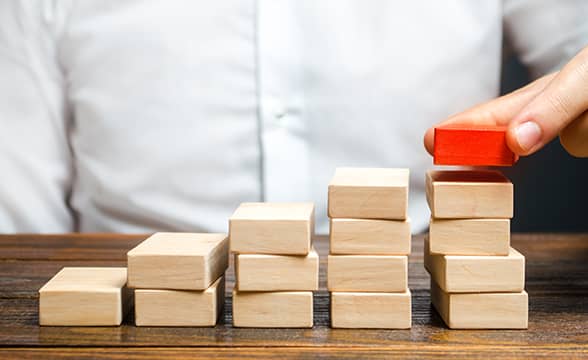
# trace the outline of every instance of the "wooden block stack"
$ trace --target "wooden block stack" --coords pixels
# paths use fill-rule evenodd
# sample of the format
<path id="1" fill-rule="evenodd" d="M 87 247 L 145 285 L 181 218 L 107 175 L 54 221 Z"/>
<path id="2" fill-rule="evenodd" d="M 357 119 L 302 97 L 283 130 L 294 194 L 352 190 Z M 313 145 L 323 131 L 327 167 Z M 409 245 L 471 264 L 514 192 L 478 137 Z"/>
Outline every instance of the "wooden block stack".
<path id="1" fill-rule="evenodd" d="M 425 242 L 424 266 L 431 275 L 431 300 L 448 327 L 459 329 L 509 329 L 528 328 L 528 296 L 524 290 L 525 274 L 525 257 L 510 246 L 510 220 L 513 215 L 513 184 L 498 171 L 428 171 L 426 181 L 427 199 L 432 213 L 428 238 Z"/>
<path id="2" fill-rule="evenodd" d="M 135 322 L 137 326 L 215 326 L 222 310 L 224 302 L 224 273 L 228 266 L 228 238 L 226 234 L 184 233 L 156 233 L 127 253 L 128 261 L 128 286 L 135 289 Z"/>
<path id="3" fill-rule="evenodd" d="M 411 327 L 411 295 L 407 285 L 407 267 L 411 236 L 410 229 L 410 222 L 407 216 L 409 169 L 353 168 L 338 168 L 329 186 L 328 201 L 328 211 L 330 219 L 330 252 L 327 271 L 328 289 L 331 293 L 331 325 L 335 328 L 375 328 L 402 329 Z"/>
<path id="4" fill-rule="evenodd" d="M 313 291 L 318 290 L 319 266 L 319 257 L 312 245 L 312 238 L 314 234 L 314 203 L 242 203 L 229 220 L 230 249 L 235 255 L 235 264 L 236 284 L 233 293 L 233 325 L 237 327 L 278 328 L 311 328 L 313 324 Z"/>

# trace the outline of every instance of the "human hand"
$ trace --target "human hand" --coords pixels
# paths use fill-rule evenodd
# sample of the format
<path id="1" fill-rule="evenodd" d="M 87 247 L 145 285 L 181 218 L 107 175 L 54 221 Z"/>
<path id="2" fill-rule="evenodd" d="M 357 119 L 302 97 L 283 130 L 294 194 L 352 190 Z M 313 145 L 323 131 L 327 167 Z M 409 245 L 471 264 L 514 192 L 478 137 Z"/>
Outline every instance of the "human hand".
<path id="1" fill-rule="evenodd" d="M 508 147 L 518 155 L 530 155 L 543 147 L 559 134 L 562 144 L 571 155 L 588 157 L 588 46 L 577 55 L 558 72 L 543 77 L 516 91 L 452 116 L 437 125 L 486 126 L 504 126 L 508 128 L 506 138 Z M 434 128 L 428 128 L 423 141 L 427 150 L 432 155 L 434 140 Z"/>

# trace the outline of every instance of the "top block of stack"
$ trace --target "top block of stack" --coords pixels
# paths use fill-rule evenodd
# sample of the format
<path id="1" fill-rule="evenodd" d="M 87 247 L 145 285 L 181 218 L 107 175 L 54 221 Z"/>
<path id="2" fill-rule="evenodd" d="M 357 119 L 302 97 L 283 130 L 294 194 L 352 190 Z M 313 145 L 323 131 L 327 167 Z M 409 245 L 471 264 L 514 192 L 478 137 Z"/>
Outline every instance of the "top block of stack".
<path id="1" fill-rule="evenodd" d="M 513 184 L 503 175 L 497 171 L 443 171 L 429 170 L 426 177 L 426 193 L 432 217 L 437 219 L 452 218 L 456 219 L 493 218 L 513 218 Z"/>
<path id="2" fill-rule="evenodd" d="M 223 274 L 228 266 L 228 238 L 226 234 L 191 233 L 156 233 L 127 253 L 128 261 L 128 286 L 132 288 L 192 290 L 205 290 Z"/>
<path id="3" fill-rule="evenodd" d="M 230 244 L 230 251 L 236 253 L 288 255 L 307 255 L 311 249 L 311 239 L 314 234 L 314 203 L 243 203 L 237 209 L 229 220 Z"/>
<path id="4" fill-rule="evenodd" d="M 393 220 L 405 220 L 407 216 L 408 201 L 409 169 L 377 168 L 338 168 L 328 187 L 328 214 L 330 218 L 388 219 Z"/>
<path id="5" fill-rule="evenodd" d="M 517 161 L 517 157 L 508 147 L 506 141 L 506 127 L 494 126 L 490 126 L 466 127 L 454 125 L 446 126 L 436 127 L 434 131 L 434 165 L 441 165 L 484 166 L 511 166 Z"/>

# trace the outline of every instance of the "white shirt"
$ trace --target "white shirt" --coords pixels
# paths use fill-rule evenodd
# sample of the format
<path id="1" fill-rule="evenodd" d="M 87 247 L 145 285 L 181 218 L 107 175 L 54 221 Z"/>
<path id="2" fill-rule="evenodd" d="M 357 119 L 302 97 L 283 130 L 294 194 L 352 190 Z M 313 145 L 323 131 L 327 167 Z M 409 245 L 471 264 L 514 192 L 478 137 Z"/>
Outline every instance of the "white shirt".
<path id="1" fill-rule="evenodd" d="M 433 165 L 422 144 L 423 131 L 446 116 L 498 95 L 503 35 L 507 37 L 536 76 L 555 69 L 588 43 L 588 2 L 583 0 L 441 1 L 243 0 L 191 1 L 72 1 L 0 0 L 0 232 L 50 232 L 89 231 L 146 232 L 158 230 L 193 231 L 227 231 L 227 219 L 241 201 L 315 201 L 317 209 L 318 232 L 326 232 L 327 185 L 337 166 L 407 167 L 411 169 L 410 214 L 415 232 L 425 229 L 429 216 L 424 197 L 424 171 Z"/>

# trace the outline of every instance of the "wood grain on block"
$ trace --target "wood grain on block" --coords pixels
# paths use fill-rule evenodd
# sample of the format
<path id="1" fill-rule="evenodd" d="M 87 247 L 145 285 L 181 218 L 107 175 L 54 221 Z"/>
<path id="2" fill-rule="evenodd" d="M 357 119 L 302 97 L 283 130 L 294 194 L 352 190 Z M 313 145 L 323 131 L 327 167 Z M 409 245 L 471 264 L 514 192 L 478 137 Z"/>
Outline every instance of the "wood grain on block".
<path id="1" fill-rule="evenodd" d="M 430 221 L 429 234 L 429 240 L 430 252 L 435 254 L 458 255 L 508 255 L 510 246 L 510 219 L 436 219 L 432 218 Z"/>
<path id="2" fill-rule="evenodd" d="M 448 327 L 454 329 L 526 329 L 528 326 L 528 296 L 526 291 L 515 293 L 475 293 L 457 294 L 444 292 L 432 280 L 431 285 L 431 300 L 434 306 Z"/>
<path id="3" fill-rule="evenodd" d="M 519 158 L 511 151 L 506 142 L 506 135 L 507 127 L 501 126 L 485 126 L 469 127 L 452 125 L 450 126 L 436 127 L 434 130 L 434 165 L 443 165 L 480 166 L 512 166 Z"/>
<path id="4" fill-rule="evenodd" d="M 385 220 L 363 219 L 330 219 L 330 250 L 331 254 L 358 254 L 381 255 L 406 255 L 410 254 L 411 244 L 411 237 L 410 220 Z"/>
<path id="5" fill-rule="evenodd" d="M 348 292 L 405 292 L 407 288 L 407 256 L 377 255 L 328 255 L 327 282 L 329 291 Z"/>
<path id="6" fill-rule="evenodd" d="M 328 187 L 328 215 L 332 218 L 352 218 L 406 220 L 407 216 L 409 179 L 409 169 L 381 168 L 338 168 Z"/>
<path id="7" fill-rule="evenodd" d="M 314 234 L 314 203 L 243 203 L 237 209 L 229 220 L 230 238 L 230 247 L 232 252 L 239 253 L 249 253 L 295 255 L 305 255 L 309 253 L 311 245 L 311 239 Z"/>
<path id="8" fill-rule="evenodd" d="M 319 268 L 319 256 L 313 247 L 308 255 L 276 255 L 254 254 L 235 254 L 235 266 L 236 282 L 239 291 L 309 291 L 318 290 Z"/>
<path id="9" fill-rule="evenodd" d="M 474 256 L 452 255 L 433 255 L 427 249 L 428 245 L 425 241 L 424 258 L 424 266 L 442 290 L 452 293 L 483 292 L 520 292 L 524 289 L 525 279 L 525 257 L 512 247 L 508 256 Z"/>
<path id="10" fill-rule="evenodd" d="M 39 290 L 39 325 L 58 326 L 117 326 L 121 324 L 132 302 L 132 291 L 126 288 L 127 276 L 126 268 L 116 267 L 108 268 L 86 267 L 65 267 L 60 271 Z"/>
<path id="11" fill-rule="evenodd" d="M 138 326 L 185 326 L 204 327 L 215 326 L 224 304 L 224 287 L 225 281 L 224 276 L 220 276 L 208 289 L 199 291 L 191 290 L 163 290 L 141 289 L 135 290 L 135 324 Z"/>
<path id="12" fill-rule="evenodd" d="M 233 326 L 238 327 L 271 328 L 311 328 L 313 325 L 313 293 L 309 291 L 283 292 L 242 292 L 233 290 Z"/>
<path id="13" fill-rule="evenodd" d="M 205 290 L 224 273 L 228 266 L 228 238 L 226 234 L 190 233 L 156 233 L 127 253 L 128 263 L 128 286 L 134 288 L 188 290 Z"/>
<path id="14" fill-rule="evenodd" d="M 411 293 L 407 288 L 406 292 L 398 293 L 376 293 L 354 292 L 332 292 L 330 305 L 331 311 L 331 326 L 334 328 L 360 328 L 383 329 L 407 329 L 411 327 Z"/>
<path id="15" fill-rule="evenodd" d="M 497 171 L 469 171 L 463 170 L 449 171 L 429 170 L 426 177 L 426 187 L 427 199 L 433 218 L 513 218 L 513 184 L 503 175 Z"/>

